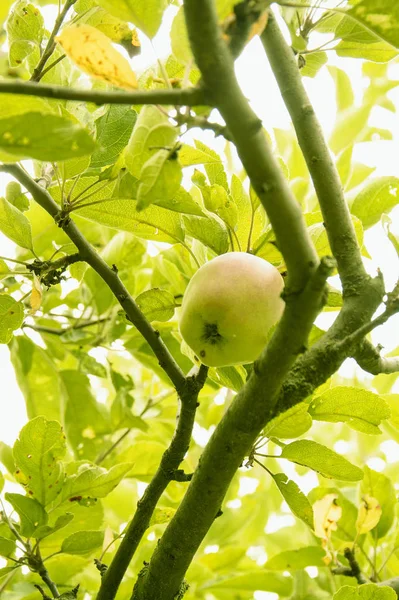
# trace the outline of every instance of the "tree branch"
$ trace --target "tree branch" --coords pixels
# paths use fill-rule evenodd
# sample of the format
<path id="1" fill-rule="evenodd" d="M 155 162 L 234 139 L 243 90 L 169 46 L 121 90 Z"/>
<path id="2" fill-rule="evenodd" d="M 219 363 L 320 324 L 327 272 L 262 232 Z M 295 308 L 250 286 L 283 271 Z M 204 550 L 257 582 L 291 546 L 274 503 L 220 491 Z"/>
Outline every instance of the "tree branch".
<path id="1" fill-rule="evenodd" d="M 308 234 L 299 204 L 292 193 L 266 139 L 261 122 L 250 107 L 237 82 L 232 55 L 221 35 L 213 0 L 185 0 L 184 4 L 186 21 L 191 47 L 197 64 L 202 74 L 204 86 L 208 100 L 219 110 L 237 148 L 238 153 L 255 190 L 268 215 L 288 269 L 288 287 L 298 290 L 303 289 L 310 274 L 317 267 L 318 259 Z"/>
<path id="2" fill-rule="evenodd" d="M 92 321 L 80 323 L 76 325 L 72 325 L 65 328 L 57 329 L 49 327 L 37 325 L 25 324 L 22 325 L 22 328 L 29 328 L 40 333 L 46 333 L 60 336 L 70 331 L 81 329 L 88 327 L 97 325 L 102 323 L 108 321 L 108 318 L 103 318 Z"/>
<path id="3" fill-rule="evenodd" d="M 254 365 L 254 371 L 223 417 L 205 448 L 186 494 L 155 550 L 149 565 L 138 580 L 131 600 L 173 600 L 179 591 L 184 575 L 198 548 L 219 512 L 224 497 L 234 475 L 253 445 L 264 425 L 275 415 L 278 393 L 288 370 L 295 362 L 299 353 L 303 350 L 314 320 L 321 308 L 326 294 L 326 280 L 333 270 L 335 263 L 332 259 L 325 257 L 301 294 L 287 297 L 287 307 L 274 335 L 262 356 Z"/>
<path id="4" fill-rule="evenodd" d="M 284 39 L 272 11 L 269 11 L 268 25 L 260 36 L 281 92 L 282 97 L 289 112 L 297 134 L 298 140 L 312 178 L 322 212 L 327 233 L 332 252 L 337 262 L 338 269 L 343 285 L 344 295 L 355 292 L 359 282 L 367 278 L 351 217 L 343 192 L 342 185 L 336 168 L 333 162 L 320 125 L 306 92 L 293 52 Z"/>
<path id="5" fill-rule="evenodd" d="M 209 130 L 213 131 L 216 137 L 223 136 L 227 140 L 231 141 L 231 135 L 226 126 L 214 122 L 210 122 L 207 118 L 190 114 L 183 114 L 179 113 L 173 118 L 178 125 L 186 125 L 188 129 L 199 128 L 203 130 Z"/>
<path id="6" fill-rule="evenodd" d="M 55 21 L 54 26 L 49 38 L 45 49 L 31 77 L 31 81 L 39 81 L 43 75 L 43 70 L 48 60 L 54 51 L 56 45 L 55 38 L 70 8 L 75 4 L 76 0 L 66 0 L 65 4 L 62 10 L 59 14 Z"/>
<path id="7" fill-rule="evenodd" d="M 91 102 L 97 105 L 110 104 L 138 105 L 143 104 L 150 104 L 184 106 L 194 106 L 203 104 L 207 104 L 206 96 L 201 88 L 140 90 L 133 92 L 115 91 L 88 90 L 68 88 L 63 86 L 22 81 L 6 80 L 0 80 L 0 94 L 18 94 L 64 100 Z"/>
<path id="8" fill-rule="evenodd" d="M 176 428 L 173 438 L 168 448 L 164 453 L 157 471 L 145 491 L 143 496 L 137 504 L 136 512 L 109 567 L 105 572 L 102 578 L 97 600 L 112 600 L 115 596 L 125 573 L 134 554 L 145 532 L 149 526 L 151 517 L 160 498 L 170 481 L 174 480 L 176 472 L 185 455 L 188 450 L 195 418 L 196 409 L 198 405 L 198 395 L 204 384 L 207 376 L 208 368 L 201 365 L 196 376 L 187 377 L 185 390 L 180 394 L 181 406 Z"/>
<path id="9" fill-rule="evenodd" d="M 122 307 L 129 319 L 149 344 L 158 360 L 160 365 L 168 376 L 179 394 L 185 387 L 185 377 L 182 371 L 158 334 L 144 316 L 116 273 L 99 255 L 84 237 L 72 219 L 59 219 L 63 216 L 59 207 L 48 192 L 40 186 L 17 164 L 5 164 L 0 166 L 0 171 L 6 172 L 15 177 L 31 194 L 35 201 L 55 219 L 78 249 L 82 260 L 88 263 L 100 276 L 109 287 Z"/>
<path id="10" fill-rule="evenodd" d="M 381 347 L 373 347 L 372 343 L 365 339 L 359 345 L 352 354 L 352 356 L 363 370 L 374 375 L 383 374 L 389 374 L 399 372 L 399 357 L 383 357 L 380 355 Z"/>

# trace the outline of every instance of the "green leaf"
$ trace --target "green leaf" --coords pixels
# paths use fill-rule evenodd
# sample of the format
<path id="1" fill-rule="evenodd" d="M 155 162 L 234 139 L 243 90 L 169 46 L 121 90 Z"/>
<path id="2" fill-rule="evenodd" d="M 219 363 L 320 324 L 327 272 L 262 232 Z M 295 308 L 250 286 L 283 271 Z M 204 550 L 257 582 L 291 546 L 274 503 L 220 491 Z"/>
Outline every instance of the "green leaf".
<path id="1" fill-rule="evenodd" d="M 183 221 L 186 233 L 190 236 L 198 240 L 217 254 L 222 254 L 228 251 L 229 245 L 229 239 L 227 230 L 223 223 L 210 215 L 205 218 L 194 216 L 187 216 L 183 215 Z"/>
<path id="2" fill-rule="evenodd" d="M 180 163 L 182 167 L 186 167 L 201 164 L 220 165 L 222 159 L 215 153 L 211 154 L 209 148 L 205 147 L 205 151 L 198 148 L 195 148 L 187 144 L 182 144 L 178 154 Z M 204 184 L 205 182 L 205 176 L 204 178 Z"/>
<path id="3" fill-rule="evenodd" d="M 166 149 L 160 149 L 145 162 L 141 170 L 137 198 L 137 210 L 141 211 L 149 205 L 158 201 L 165 201 L 172 200 L 179 189 L 182 177 L 182 170 L 178 160 L 171 155 L 171 151 Z"/>
<path id="4" fill-rule="evenodd" d="M 209 378 L 220 386 L 229 388 L 237 392 L 243 387 L 246 381 L 247 377 L 247 372 L 243 366 L 228 366 L 226 367 L 210 368 L 208 372 Z"/>
<path id="5" fill-rule="evenodd" d="M 172 199 L 161 198 L 156 201 L 157 206 L 158 206 L 181 213 L 190 214 L 198 216 L 205 216 L 205 215 L 198 203 L 194 199 L 189 192 L 188 192 L 181 186 L 174 195 Z"/>
<path id="6" fill-rule="evenodd" d="M 350 178 L 352 171 L 352 161 L 353 147 L 354 146 L 350 145 L 341 152 L 338 156 L 336 161 L 336 165 L 342 184 L 345 188 Z"/>
<path id="7" fill-rule="evenodd" d="M 118 456 L 118 460 L 131 463 L 129 470 L 129 476 L 146 482 L 150 480 L 158 469 L 160 461 L 164 452 L 166 449 L 165 445 L 155 441 L 138 441 L 129 448 L 125 450 Z"/>
<path id="8" fill-rule="evenodd" d="M 269 422 L 263 431 L 263 435 L 270 438 L 271 437 L 282 439 L 286 438 L 291 439 L 298 437 L 310 429 L 312 422 L 312 418 L 308 411 L 308 405 L 305 403 L 300 403 L 280 414 Z"/>
<path id="9" fill-rule="evenodd" d="M 386 176 L 373 179 L 369 184 L 365 185 L 353 201 L 351 205 L 351 212 L 361 220 L 365 229 L 366 229 L 379 222 L 382 214 L 390 212 L 399 202 L 399 178 L 392 176 Z"/>
<path id="10" fill-rule="evenodd" d="M 96 359 L 85 352 L 78 350 L 73 350 L 72 353 L 79 361 L 79 369 L 82 373 L 94 375 L 98 377 L 105 378 L 107 377 L 107 371 L 105 367 L 100 363 Z"/>
<path id="11" fill-rule="evenodd" d="M 61 497 L 63 501 L 76 497 L 104 498 L 117 486 L 122 479 L 132 468 L 132 464 L 121 463 L 114 466 L 110 470 L 97 466 L 89 466 L 86 464 L 80 473 L 67 477 L 64 484 Z"/>
<path id="12" fill-rule="evenodd" d="M 339 114 L 333 131 L 329 140 L 329 144 L 332 150 L 336 155 L 348 146 L 354 144 L 359 136 L 363 133 L 368 121 L 371 109 L 371 106 L 367 105 L 359 108 L 355 106 L 350 107 Z"/>
<path id="13" fill-rule="evenodd" d="M 99 0 L 98 3 L 111 13 L 124 21 L 131 22 L 144 32 L 148 37 L 153 38 L 159 29 L 162 19 L 164 11 L 167 5 L 167 0 Z"/>
<path id="14" fill-rule="evenodd" d="M 44 20 L 37 7 L 26 0 L 19 0 L 14 6 L 9 15 L 6 28 L 10 53 L 10 66 L 17 67 L 32 53 L 34 53 L 33 59 L 37 59 L 40 56 L 39 51 L 45 29 Z"/>
<path id="15" fill-rule="evenodd" d="M 64 475 L 63 466 L 60 460 L 64 457 L 66 449 L 65 438 L 60 424 L 55 421 L 48 421 L 43 416 L 39 416 L 27 423 L 22 429 L 14 445 L 13 452 L 17 470 L 17 479 L 19 470 L 23 477 L 22 481 L 26 484 L 28 493 L 33 492 L 32 496 L 45 506 L 54 500 L 62 488 Z"/>
<path id="16" fill-rule="evenodd" d="M 300 519 L 313 530 L 314 526 L 313 519 L 313 510 L 309 501 L 294 481 L 288 479 L 288 478 L 284 473 L 273 474 L 273 478 L 283 497 L 287 503 L 292 513 Z"/>
<path id="17" fill-rule="evenodd" d="M 0 119 L 0 151 L 3 150 L 7 156 L 12 155 L 17 160 L 25 158 L 33 158 L 46 161 L 55 161 L 73 158 L 91 153 L 95 146 L 94 141 L 86 130 L 70 119 L 56 115 L 48 114 L 44 115 L 38 112 L 27 112 L 17 116 L 4 117 Z"/>
<path id="18" fill-rule="evenodd" d="M 28 417 L 32 419 L 43 414 L 49 419 L 61 420 L 61 407 L 64 400 L 64 393 L 62 384 L 55 364 L 47 352 L 34 343 L 27 336 L 18 336 L 11 341 L 11 360 L 13 364 L 19 386 L 24 396 Z M 43 395 L 43 389 L 47 391 Z"/>
<path id="19" fill-rule="evenodd" d="M 5 576 L 13 571 L 17 568 L 18 568 L 17 566 L 14 566 L 10 567 L 5 567 L 0 569 L 0 579 L 1 579 Z"/>
<path id="20" fill-rule="evenodd" d="M 193 58 L 188 37 L 187 29 L 185 24 L 185 20 L 183 7 L 181 7 L 174 18 L 170 32 L 172 53 L 179 62 L 185 64 L 191 63 Z"/>
<path id="21" fill-rule="evenodd" d="M 302 56 L 305 60 L 305 64 L 300 71 L 301 75 L 309 77 L 314 78 L 322 67 L 327 63 L 327 56 L 326 52 L 320 51 L 316 52 L 312 52 L 304 57 Z"/>
<path id="22" fill-rule="evenodd" d="M 12 448 L 0 440 L 0 461 L 4 466 L 10 474 L 13 474 L 15 470 L 15 465 L 13 455 Z"/>
<path id="23" fill-rule="evenodd" d="M 104 538 L 104 533 L 100 531 L 78 531 L 66 538 L 63 542 L 61 548 L 61 552 L 63 553 L 75 555 L 87 554 L 102 546 Z"/>
<path id="24" fill-rule="evenodd" d="M 16 546 L 15 541 L 12 540 L 4 537 L 0 536 L 0 556 L 6 557 L 14 553 Z"/>
<path id="25" fill-rule="evenodd" d="M 141 417 L 135 416 L 132 412 L 132 404 L 134 400 L 125 387 L 118 390 L 110 409 L 111 422 L 115 431 L 122 428 L 132 428 L 139 429 L 144 432 L 148 430 L 148 425 Z"/>
<path id="26" fill-rule="evenodd" d="M 11 493 L 6 493 L 5 498 L 12 506 L 19 516 L 20 520 L 20 527 L 21 535 L 28 538 L 31 537 L 36 528 L 46 524 L 48 520 L 48 516 L 43 506 L 37 500 L 19 494 Z"/>
<path id="27" fill-rule="evenodd" d="M 397 235 L 391 231 L 392 220 L 388 215 L 384 214 L 383 214 L 381 219 L 381 223 L 383 226 L 385 232 L 389 240 L 393 246 L 399 258 L 399 239 Z"/>
<path id="28" fill-rule="evenodd" d="M 76 12 L 80 12 L 80 22 L 83 22 L 96 28 L 103 33 L 113 41 L 122 45 L 127 51 L 129 43 L 132 47 L 132 36 L 133 32 L 126 21 L 119 19 L 100 7 L 91 2 L 90 5 L 79 11 L 79 5 L 75 3 L 74 8 Z M 129 54 L 130 58 L 133 55 Z"/>
<path id="29" fill-rule="evenodd" d="M 367 494 L 377 499 L 382 509 L 382 514 L 377 526 L 373 529 L 373 533 L 375 532 L 377 538 L 382 538 L 388 533 L 394 523 L 395 513 L 397 502 L 395 488 L 392 481 L 388 477 L 381 473 L 372 470 L 366 465 L 364 469 L 364 478 L 361 485 L 361 491 L 363 495 Z"/>
<path id="30" fill-rule="evenodd" d="M 96 138 L 97 146 L 91 158 L 90 167 L 102 167 L 115 163 L 121 152 L 125 148 L 129 141 L 132 130 L 137 119 L 137 113 L 130 106 L 118 105 L 111 105 L 105 114 L 100 117 L 96 120 Z"/>
<path id="31" fill-rule="evenodd" d="M 389 406 L 384 399 L 370 391 L 359 388 L 344 386 L 337 386 L 314 398 L 309 407 L 309 413 L 315 420 L 331 422 L 346 422 L 352 429 L 369 434 L 378 434 L 382 433 L 379 427 L 381 421 L 390 417 L 391 413 Z"/>
<path id="32" fill-rule="evenodd" d="M 344 481 L 358 481 L 363 479 L 363 471 L 358 467 L 353 465 L 348 461 L 337 453 L 322 445 L 310 440 L 297 440 L 285 446 L 282 451 L 281 457 L 312 469 L 327 478 L 332 478 Z"/>
<path id="33" fill-rule="evenodd" d="M 231 195 L 237 208 L 238 214 L 238 221 L 236 229 L 236 234 L 241 246 L 241 250 L 244 251 L 248 248 L 251 248 L 251 241 L 257 239 L 261 234 L 264 228 L 266 220 L 265 211 L 261 208 L 259 199 L 250 185 L 249 197 L 241 181 L 237 175 L 233 174 L 231 180 Z"/>
<path id="34" fill-rule="evenodd" d="M 328 70 L 333 79 L 335 84 L 336 96 L 337 108 L 339 112 L 352 107 L 354 103 L 354 95 L 352 86 L 350 78 L 344 70 L 334 66 L 328 66 Z"/>
<path id="35" fill-rule="evenodd" d="M 22 192 L 21 186 L 17 181 L 12 181 L 7 184 L 5 196 L 7 201 L 23 213 L 29 208 L 29 201 L 27 197 Z"/>
<path id="36" fill-rule="evenodd" d="M 94 460 L 101 449 L 103 445 L 102 435 L 110 432 L 110 427 L 109 416 L 105 407 L 96 401 L 92 393 L 90 383 L 88 376 L 77 371 L 69 370 L 65 370 L 60 373 L 65 389 L 65 430 L 68 441 L 71 445 L 77 457 Z"/>
<path id="37" fill-rule="evenodd" d="M 198 140 L 194 140 L 196 148 L 202 152 L 209 157 L 205 163 L 204 161 L 205 168 L 210 184 L 217 184 L 223 186 L 227 192 L 229 191 L 227 179 L 226 175 L 221 158 L 216 152 Z"/>
<path id="38" fill-rule="evenodd" d="M 358 21 L 364 24 L 366 28 L 395 47 L 399 49 L 399 7 L 396 0 L 359 0 L 346 12 Z"/>
<path id="39" fill-rule="evenodd" d="M 356 42 L 357 41 L 342 40 L 334 49 L 338 56 L 342 57 L 355 58 L 372 61 L 379 63 L 387 63 L 398 55 L 398 51 L 391 45 L 385 42 L 366 43 Z"/>
<path id="40" fill-rule="evenodd" d="M 141 310 L 149 321 L 168 321 L 173 317 L 176 304 L 175 300 L 172 294 L 166 290 L 155 288 L 145 291 L 136 298 L 136 302 Z"/>
<path id="41" fill-rule="evenodd" d="M 3 489 L 5 481 L 4 478 L 3 474 L 0 470 L 0 494 Z"/>
<path id="42" fill-rule="evenodd" d="M 392 588 L 385 586 L 381 586 L 374 584 L 364 584 L 358 587 L 346 586 L 339 589 L 333 596 L 333 600 L 397 600 L 397 594 Z"/>
<path id="43" fill-rule="evenodd" d="M 19 246 L 32 250 L 33 246 L 31 228 L 29 221 L 24 214 L 4 198 L 0 198 L 0 231 Z"/>
<path id="44" fill-rule="evenodd" d="M 79 209 L 79 215 L 88 220 L 116 229 L 132 233 L 142 238 L 163 242 L 176 243 L 180 242 L 184 240 L 184 233 L 181 224 L 180 215 L 165 209 L 151 205 L 145 210 L 138 212 L 136 208 L 136 201 L 129 199 L 112 199 L 101 204 Z"/>
<path id="45" fill-rule="evenodd" d="M 32 536 L 36 539 L 43 539 L 48 536 L 62 529 L 68 525 L 74 518 L 74 514 L 69 512 L 64 514 L 57 517 L 53 525 L 42 525 L 37 527 Z"/>
<path id="46" fill-rule="evenodd" d="M 264 568 L 270 570 L 278 570 L 285 571 L 300 570 L 309 566 L 326 567 L 322 557 L 325 557 L 325 551 L 319 546 L 309 546 L 296 549 L 297 550 L 286 550 L 274 556 L 265 563 Z"/>
<path id="47" fill-rule="evenodd" d="M 172 126 L 167 116 L 155 106 L 147 105 L 142 108 L 140 112 L 125 152 L 125 158 L 126 166 L 131 174 L 139 180 L 143 166 L 158 150 L 163 148 L 171 150 L 174 147 L 177 136 L 177 129 Z"/>
<path id="48" fill-rule="evenodd" d="M 245 572 L 241 574 L 226 576 L 213 581 L 208 582 L 199 588 L 201 590 L 229 591 L 233 597 L 241 592 L 248 592 L 261 591 L 272 592 L 284 596 L 289 596 L 292 591 L 292 579 L 272 572 L 266 572 L 259 569 Z"/>
<path id="49" fill-rule="evenodd" d="M 24 309 L 22 303 L 15 301 L 14 298 L 6 294 L 0 294 L 0 343 L 5 344 L 11 340 L 13 331 L 19 329 L 23 322 L 24 318 Z"/>

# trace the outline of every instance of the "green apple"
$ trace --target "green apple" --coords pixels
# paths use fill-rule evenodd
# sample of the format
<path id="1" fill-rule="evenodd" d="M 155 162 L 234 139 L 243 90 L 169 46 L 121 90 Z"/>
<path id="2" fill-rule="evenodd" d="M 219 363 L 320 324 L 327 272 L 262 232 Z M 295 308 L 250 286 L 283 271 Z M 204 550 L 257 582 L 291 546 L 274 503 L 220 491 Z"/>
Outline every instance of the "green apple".
<path id="1" fill-rule="evenodd" d="M 204 365 L 215 367 L 251 363 L 259 356 L 267 342 L 269 331 L 282 315 L 284 303 L 280 296 L 284 286 L 282 277 L 275 267 L 259 257 L 243 252 L 231 252 L 217 257 L 205 264 L 194 274 L 184 294 L 179 322 L 180 334 Z"/>

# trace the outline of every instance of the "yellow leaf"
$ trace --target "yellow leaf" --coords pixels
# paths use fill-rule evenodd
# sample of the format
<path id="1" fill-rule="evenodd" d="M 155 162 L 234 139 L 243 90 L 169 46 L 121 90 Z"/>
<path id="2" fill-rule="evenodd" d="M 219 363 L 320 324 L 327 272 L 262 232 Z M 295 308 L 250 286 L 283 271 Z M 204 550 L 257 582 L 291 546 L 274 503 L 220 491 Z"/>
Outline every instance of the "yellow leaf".
<path id="1" fill-rule="evenodd" d="M 56 38 L 57 42 L 62 46 L 65 53 L 78 67 L 86 73 L 96 78 L 106 81 L 119 88 L 132 89 L 137 88 L 137 79 L 129 64 L 128 60 L 121 55 L 114 47 L 110 39 L 103 33 L 94 27 L 86 24 L 80 24 L 67 27 L 62 31 L 61 35 Z"/>
<path id="2" fill-rule="evenodd" d="M 374 528 L 378 523 L 381 517 L 382 509 L 377 499 L 368 495 L 363 496 L 361 504 L 359 508 L 358 515 L 356 523 L 356 528 L 359 535 L 366 533 Z"/>
<path id="3" fill-rule="evenodd" d="M 338 494 L 328 494 L 313 504 L 314 518 L 314 527 L 315 535 L 325 540 L 330 539 L 332 531 L 337 530 L 337 521 L 342 517 L 342 508 L 337 503 Z"/>
<path id="4" fill-rule="evenodd" d="M 42 302 L 42 287 L 39 279 L 34 275 L 33 281 L 33 285 L 31 294 L 30 299 L 30 305 L 31 307 L 30 314 L 35 314 L 40 307 Z"/>

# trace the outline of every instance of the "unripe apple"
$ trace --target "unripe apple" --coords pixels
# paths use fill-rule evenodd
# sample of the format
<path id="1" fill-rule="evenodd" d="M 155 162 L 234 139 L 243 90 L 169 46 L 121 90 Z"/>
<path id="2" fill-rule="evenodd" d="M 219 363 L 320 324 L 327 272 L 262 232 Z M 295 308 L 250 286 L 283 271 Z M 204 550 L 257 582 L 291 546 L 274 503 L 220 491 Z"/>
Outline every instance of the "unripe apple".
<path id="1" fill-rule="evenodd" d="M 269 330 L 281 317 L 284 305 L 281 295 L 283 288 L 283 279 L 275 267 L 263 259 L 245 252 L 232 252 L 218 256 L 201 267 L 191 279 L 183 297 L 179 326 L 183 339 L 205 365 L 215 367 L 251 363 L 258 357 L 266 344 Z"/>

